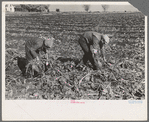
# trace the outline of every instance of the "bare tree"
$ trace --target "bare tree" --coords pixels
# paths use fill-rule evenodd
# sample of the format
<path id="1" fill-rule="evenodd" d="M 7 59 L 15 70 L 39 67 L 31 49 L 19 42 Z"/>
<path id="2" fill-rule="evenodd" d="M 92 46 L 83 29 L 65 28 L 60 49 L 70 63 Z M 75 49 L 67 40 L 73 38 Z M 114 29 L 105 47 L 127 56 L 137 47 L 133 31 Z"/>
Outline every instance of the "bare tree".
<path id="1" fill-rule="evenodd" d="M 86 12 L 87 11 L 88 12 L 90 8 L 90 5 L 83 5 L 83 6 Z"/>
<path id="2" fill-rule="evenodd" d="M 109 5 L 101 5 L 104 11 L 105 13 L 109 7 Z"/>

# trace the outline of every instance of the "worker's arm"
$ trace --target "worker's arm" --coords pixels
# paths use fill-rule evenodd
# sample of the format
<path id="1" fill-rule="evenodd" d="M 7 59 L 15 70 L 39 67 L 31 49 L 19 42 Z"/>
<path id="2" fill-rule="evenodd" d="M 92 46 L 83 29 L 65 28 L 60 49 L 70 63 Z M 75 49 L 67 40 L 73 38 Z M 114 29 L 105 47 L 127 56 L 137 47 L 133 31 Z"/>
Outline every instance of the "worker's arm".
<path id="1" fill-rule="evenodd" d="M 33 59 L 39 56 L 38 55 L 36 52 L 36 49 L 32 48 L 31 47 L 30 51 L 33 58 Z"/>
<path id="2" fill-rule="evenodd" d="M 99 42 L 98 38 L 94 35 L 92 35 L 92 44 L 90 45 L 90 49 L 92 53 L 93 58 L 95 63 L 98 64 L 99 60 L 99 48 L 100 50 L 99 46 Z"/>
<path id="3" fill-rule="evenodd" d="M 40 49 L 41 47 L 42 49 L 43 41 L 41 40 L 36 40 L 36 44 L 35 42 L 33 46 L 32 44 L 32 47 L 30 49 L 31 53 L 33 57 L 33 58 L 37 58 L 38 61 L 39 59 L 39 55 L 36 51 Z"/>
<path id="4" fill-rule="evenodd" d="M 100 50 L 101 56 L 102 57 L 104 62 L 106 62 L 105 55 L 104 44 L 102 39 L 99 43 Z"/>

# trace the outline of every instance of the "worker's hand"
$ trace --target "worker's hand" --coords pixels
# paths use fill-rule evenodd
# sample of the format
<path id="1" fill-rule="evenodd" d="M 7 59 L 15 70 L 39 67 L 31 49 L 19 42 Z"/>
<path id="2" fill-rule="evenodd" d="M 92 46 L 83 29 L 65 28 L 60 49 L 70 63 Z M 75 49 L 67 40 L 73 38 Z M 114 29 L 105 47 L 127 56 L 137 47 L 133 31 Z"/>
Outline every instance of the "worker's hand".
<path id="1" fill-rule="evenodd" d="M 40 60 L 38 56 L 36 58 L 37 64 L 40 64 Z"/>
<path id="2" fill-rule="evenodd" d="M 96 49 L 91 49 L 92 56 L 94 57 L 98 54 L 98 50 Z"/>
<path id="3" fill-rule="evenodd" d="M 94 54 L 96 54 L 98 50 L 96 49 L 92 49 Z"/>
<path id="4" fill-rule="evenodd" d="M 91 44 L 90 47 L 90 49 L 92 53 L 93 54 L 94 54 L 98 53 L 98 49 L 94 48 Z"/>

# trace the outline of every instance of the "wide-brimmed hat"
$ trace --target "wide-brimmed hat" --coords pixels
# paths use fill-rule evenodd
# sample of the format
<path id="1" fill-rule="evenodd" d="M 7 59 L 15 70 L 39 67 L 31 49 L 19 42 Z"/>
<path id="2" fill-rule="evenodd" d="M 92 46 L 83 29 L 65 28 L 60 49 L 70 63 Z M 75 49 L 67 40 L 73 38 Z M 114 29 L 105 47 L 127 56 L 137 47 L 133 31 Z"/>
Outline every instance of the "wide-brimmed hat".
<path id="1" fill-rule="evenodd" d="M 110 38 L 106 35 L 103 35 L 103 39 L 105 40 L 105 43 L 109 43 Z"/>
<path id="2" fill-rule="evenodd" d="M 52 36 L 51 38 L 45 39 L 45 46 L 51 48 L 53 46 L 54 38 Z"/>

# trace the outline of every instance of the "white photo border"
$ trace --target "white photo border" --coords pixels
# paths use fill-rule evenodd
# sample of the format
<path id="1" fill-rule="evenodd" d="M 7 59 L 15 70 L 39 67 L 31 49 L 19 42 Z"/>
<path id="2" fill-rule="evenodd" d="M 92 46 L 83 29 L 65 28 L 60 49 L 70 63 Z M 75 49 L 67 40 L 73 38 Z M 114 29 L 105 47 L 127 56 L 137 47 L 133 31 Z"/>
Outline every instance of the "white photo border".
<path id="1" fill-rule="evenodd" d="M 128 100 L 100 100 L 102 101 L 96 100 L 77 100 L 83 104 L 72 104 L 70 100 L 5 100 L 5 4 L 9 3 L 10 4 L 29 4 L 33 3 L 34 4 L 44 4 L 48 3 L 49 4 L 72 4 L 76 5 L 79 4 L 105 4 L 103 3 L 110 4 L 118 5 L 121 4 L 129 4 L 129 2 L 75 2 L 40 2 L 36 1 L 24 2 L 16 2 L 9 1 L 5 2 L 2 2 L 2 120 L 8 121 L 10 120 L 12 121 L 17 120 L 21 121 L 22 120 L 39 120 L 37 121 L 44 120 L 84 120 L 137 120 L 147 120 L 147 66 L 147 34 L 147 16 L 145 16 L 145 80 L 146 78 L 145 87 L 145 100 L 140 100 L 143 101 L 139 104 L 130 104 Z"/>

